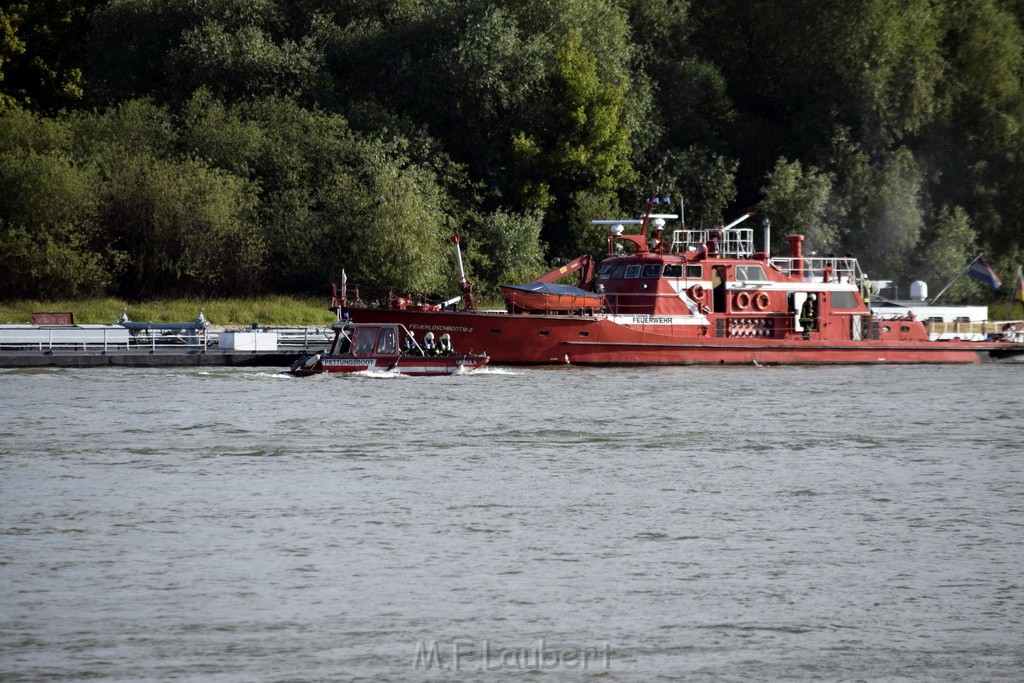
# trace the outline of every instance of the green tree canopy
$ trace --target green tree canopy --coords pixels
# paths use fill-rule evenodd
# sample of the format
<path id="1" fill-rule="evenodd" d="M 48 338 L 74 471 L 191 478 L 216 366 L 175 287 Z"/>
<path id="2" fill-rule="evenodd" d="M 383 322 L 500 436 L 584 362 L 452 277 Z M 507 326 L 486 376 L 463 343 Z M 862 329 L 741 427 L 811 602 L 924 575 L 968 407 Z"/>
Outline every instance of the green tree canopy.
<path id="1" fill-rule="evenodd" d="M 449 236 L 466 234 L 467 262 L 484 289 L 537 270 L 541 249 L 547 259 L 604 251 L 604 242 L 588 220 L 636 210 L 655 188 L 680 199 L 692 226 L 758 209 L 779 239 L 790 229 L 804 230 L 811 250 L 857 253 L 875 277 L 900 280 L 948 269 L 964 250 L 984 249 L 999 272 L 1013 273 L 1024 251 L 1024 8 L 1006 0 L 850 0 L 842 3 L 660 0 L 301 0 L 15 0 L 0 3 L 0 142 L 8 189 L 3 228 L 19 263 L 81 252 L 84 288 L 138 291 L 322 292 L 343 268 L 379 294 L 389 286 L 440 291 L 454 284 Z M 29 206 L 47 199 L 32 185 L 66 193 L 77 210 Z M 235 249 L 230 267 L 217 261 Z"/>

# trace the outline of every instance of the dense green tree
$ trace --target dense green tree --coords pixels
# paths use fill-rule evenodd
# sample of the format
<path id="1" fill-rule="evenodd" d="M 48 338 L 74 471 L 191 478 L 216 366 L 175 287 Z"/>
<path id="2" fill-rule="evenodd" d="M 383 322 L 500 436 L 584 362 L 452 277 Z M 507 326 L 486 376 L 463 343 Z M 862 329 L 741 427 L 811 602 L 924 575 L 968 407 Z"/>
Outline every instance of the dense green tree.
<path id="1" fill-rule="evenodd" d="M 859 224 L 853 225 L 847 242 L 860 257 L 862 267 L 877 278 L 901 278 L 907 273 L 924 227 L 924 218 L 922 205 L 923 175 L 909 150 L 901 149 L 888 157 L 875 169 L 870 190 L 866 195 Z"/>
<path id="2" fill-rule="evenodd" d="M 259 237 L 251 227 L 254 197 L 244 181 L 193 159 L 158 159 L 147 153 L 125 153 L 110 152 L 105 160 L 105 190 L 101 206 L 101 217 L 117 247 L 128 256 L 125 271 L 120 279 L 120 292 L 140 298 L 170 294 L 174 295 L 230 293 L 241 294 L 251 293 L 260 280 L 262 267 Z"/>
<path id="3" fill-rule="evenodd" d="M 727 152 L 727 129 L 736 122 L 736 111 L 728 93 L 728 81 L 719 68 L 695 49 L 692 34 L 697 25 L 690 17 L 690 3 L 686 0 L 629 0 L 623 3 L 628 10 L 632 44 L 636 45 L 634 80 L 649 79 L 652 96 L 649 113 L 635 138 L 649 153 L 657 154 L 699 146 L 719 155 Z"/>
<path id="4" fill-rule="evenodd" d="M 85 95 L 89 29 L 92 13 L 105 0 L 5 0 L 0 6 L 0 101 L 12 101 L 39 111 L 51 112 L 80 103 Z"/>
<path id="5" fill-rule="evenodd" d="M 827 222 L 826 210 L 834 182 L 834 177 L 812 166 L 804 169 L 798 161 L 790 162 L 781 157 L 772 171 L 768 173 L 763 191 L 764 199 L 760 207 L 760 213 L 770 217 L 776 228 L 773 234 L 772 253 L 786 253 L 784 237 L 789 234 L 804 234 L 806 241 L 803 248 L 809 253 L 814 252 L 821 254 L 835 253 L 840 246 L 835 227 Z"/>
<path id="6" fill-rule="evenodd" d="M 68 121 L 48 119 L 19 108 L 0 113 L 0 181 L 5 189 L 0 199 L 0 296 L 72 296 L 102 293 L 111 282 L 121 256 L 112 248 L 99 220 L 99 179 L 96 167 L 90 160 L 77 159 L 73 151 L 73 127 Z"/>
<path id="7" fill-rule="evenodd" d="M 946 69 L 940 51 L 943 35 L 940 29 L 939 10 L 931 0 L 904 0 L 897 4 L 885 0 L 866 0 L 838 6 L 826 14 L 826 39 L 836 41 L 830 59 L 839 78 L 829 93 L 844 104 L 843 121 L 858 122 L 862 138 L 869 148 L 882 148 L 901 143 L 931 122 L 940 105 L 935 94 Z"/>
<path id="8" fill-rule="evenodd" d="M 934 297 L 958 275 L 962 275 L 965 268 L 978 253 L 975 241 L 977 236 L 970 223 L 969 217 L 963 207 L 946 207 L 941 210 L 934 224 L 927 229 L 926 243 L 921 250 L 911 277 L 929 283 L 929 296 Z M 983 293 L 978 282 L 968 277 L 960 277 L 942 296 L 941 303 L 951 303 L 975 300 Z"/>
<path id="9" fill-rule="evenodd" d="M 572 249 L 565 252 L 573 256 L 587 254 L 602 258 L 607 254 L 607 226 L 595 226 L 590 221 L 612 219 L 635 216 L 635 211 L 623 213 L 616 195 L 610 192 L 602 192 L 582 190 L 571 196 L 571 208 L 566 221 L 568 235 Z M 564 255 L 560 258 L 570 258 Z"/>
<path id="10" fill-rule="evenodd" d="M 178 133 L 174 118 L 169 110 L 148 100 L 130 100 L 99 114 L 84 113 L 60 118 L 70 126 L 73 137 L 72 144 L 75 154 L 84 157 L 100 158 L 105 150 L 113 148 L 137 152 L 147 152 L 156 157 L 166 157 L 174 154 L 178 143 Z"/>
<path id="11" fill-rule="evenodd" d="M 299 43 L 286 39 L 277 43 L 269 32 L 257 26 L 245 25 L 233 30 L 218 22 L 208 21 L 197 27 L 183 31 L 181 45 L 172 52 L 171 59 L 176 88 L 186 92 L 202 87 L 208 87 L 222 97 L 255 97 L 281 94 L 294 96 L 301 95 L 313 84 L 318 65 L 319 55 L 311 38 Z"/>
<path id="12" fill-rule="evenodd" d="M 931 191 L 937 202 L 958 204 L 967 211 L 984 247 L 1006 254 L 1024 241 L 1024 82 L 1024 32 L 1019 14 L 1013 11 L 1014 4 L 985 0 L 962 0 L 944 5 L 949 67 L 949 76 L 944 82 L 945 113 L 928 131 L 921 145 L 922 155 L 934 169 Z M 1013 262 L 1006 262 L 1006 269 L 1015 270 Z"/>
<path id="13" fill-rule="evenodd" d="M 16 10 L 12 11 L 0 5 L 0 83 L 4 80 L 5 65 L 18 55 L 23 54 L 25 50 L 25 44 L 17 34 L 17 28 L 22 19 Z M 0 112 L 16 103 L 16 99 L 7 93 L 6 88 L 0 91 Z"/>
<path id="14" fill-rule="evenodd" d="M 532 281 L 545 271 L 543 244 L 540 238 L 543 216 L 538 212 L 522 215 L 499 210 L 484 216 L 474 234 L 476 243 L 473 247 L 477 254 L 477 273 L 493 287 L 489 294 L 498 295 L 493 285 L 514 284 Z"/>
<path id="15" fill-rule="evenodd" d="M 948 272 L 965 250 L 985 250 L 1000 271 L 1011 274 L 1024 256 L 1024 7 L 1015 0 L 851 0 L 844 3 L 658 0 L 193 0 L 23 0 L 0 3 L 0 147 L 7 186 L 14 189 L 2 216 L 8 262 L 27 263 L 43 254 L 82 252 L 83 289 L 110 284 L 121 291 L 321 291 L 345 269 L 378 295 L 388 286 L 439 291 L 454 282 L 449 235 L 464 233 L 467 263 L 483 289 L 537 272 L 540 248 L 550 257 L 604 252 L 604 235 L 588 221 L 635 211 L 655 188 L 683 200 L 689 224 L 704 225 L 758 207 L 780 240 L 790 229 L 806 231 L 810 251 L 855 252 L 876 277 L 903 279 Z M 49 209 L 28 206 L 46 199 L 32 184 L 69 196 Z M 231 249 L 239 251 L 231 266 L 217 263 Z M 75 189 L 92 182 L 94 202 Z"/>
<path id="16" fill-rule="evenodd" d="M 0 112 L 0 151 L 12 152 L 16 150 L 24 152 L 67 154 L 73 146 L 73 127 L 67 118 L 53 118 L 43 117 L 19 107 Z"/>
<path id="17" fill-rule="evenodd" d="M 647 173 L 649 183 L 648 187 L 639 188 L 638 194 L 645 199 L 654 189 L 660 188 L 661 193 L 674 198 L 681 216 L 691 227 L 707 227 L 724 218 L 726 209 L 735 201 L 737 192 L 735 181 L 738 162 L 699 146 L 691 146 L 681 150 L 671 149 L 662 155 L 657 164 L 649 167 Z"/>
<path id="18" fill-rule="evenodd" d="M 302 12 L 286 13 L 276 0 L 198 0 L 189 4 L 171 0 L 112 0 L 93 14 L 92 65 L 97 99 L 108 103 L 149 96 L 163 102 L 181 103 L 198 87 L 205 86 L 226 100 L 277 95 L 297 96 L 314 87 L 321 57 L 312 26 Z M 293 18 L 301 24 L 295 27 L 288 19 Z"/>
<path id="19" fill-rule="evenodd" d="M 574 29 L 560 43 L 551 80 L 555 103 L 543 126 L 533 125 L 515 136 L 513 146 L 515 161 L 525 176 L 519 192 L 525 206 L 541 210 L 553 207 L 558 220 L 564 220 L 569 213 L 571 196 L 580 191 L 611 192 L 632 182 L 636 176 L 630 158 L 632 152 L 629 129 L 625 124 L 623 113 L 627 85 L 603 82 L 598 73 L 596 56 L 584 47 L 580 32 Z M 572 245 L 566 232 L 552 227 L 547 233 L 557 251 Z"/>
<path id="20" fill-rule="evenodd" d="M 303 109 L 291 101 L 273 98 L 227 106 L 201 92 L 188 104 L 183 137 L 191 154 L 205 153 L 211 165 L 246 179 L 260 189 L 259 213 L 270 271 L 269 286 L 290 291 L 322 291 L 346 269 L 350 277 L 379 292 L 390 284 L 403 289 L 432 290 L 449 278 L 450 262 L 447 258 L 445 196 L 432 170 L 413 163 L 404 153 L 401 139 L 387 143 L 355 133 L 341 116 Z"/>
<path id="21" fill-rule="evenodd" d="M 189 153 L 180 153 L 177 123 L 169 111 L 148 101 L 136 100 L 125 103 L 101 115 L 81 116 L 74 121 L 76 153 L 95 162 L 100 178 L 100 220 L 112 245 L 125 256 L 116 291 L 130 297 L 176 294 L 248 293 L 258 286 L 262 272 L 261 236 L 255 229 L 255 188 L 245 179 L 214 168 Z"/>
<path id="22" fill-rule="evenodd" d="M 338 173 L 317 194 L 327 214 L 329 229 L 326 240 L 316 247 L 324 249 L 325 268 L 337 274 L 344 265 L 355 281 L 364 283 L 370 293 L 381 293 L 392 286 L 399 291 L 430 292 L 444 291 L 446 284 L 454 283 L 451 247 L 439 190 L 428 173 L 415 167 L 404 166 L 401 160 L 378 158 L 376 167 L 364 167 L 350 173 Z"/>
<path id="23" fill-rule="evenodd" d="M 4 188 L 0 208 L 0 297 L 72 297 L 102 293 L 111 280 L 113 254 L 104 248 L 98 218 L 97 179 L 95 169 L 76 165 L 73 160 L 58 152 L 40 152 L 15 150 L 0 152 L 0 181 Z"/>

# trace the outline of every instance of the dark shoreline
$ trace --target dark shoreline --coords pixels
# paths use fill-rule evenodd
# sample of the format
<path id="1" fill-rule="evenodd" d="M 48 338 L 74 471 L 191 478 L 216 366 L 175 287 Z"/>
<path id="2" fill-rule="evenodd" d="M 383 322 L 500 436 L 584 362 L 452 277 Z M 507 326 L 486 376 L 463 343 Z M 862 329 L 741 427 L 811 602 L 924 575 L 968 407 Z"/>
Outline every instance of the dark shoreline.
<path id="1" fill-rule="evenodd" d="M 212 348 L 204 349 L 145 349 L 92 351 L 60 350 L 0 350 L 0 368 L 37 368 L 41 367 L 82 368 L 115 366 L 120 367 L 162 367 L 217 366 L 260 367 L 288 367 L 295 361 L 309 352 L 303 349 L 291 351 L 241 351 Z"/>

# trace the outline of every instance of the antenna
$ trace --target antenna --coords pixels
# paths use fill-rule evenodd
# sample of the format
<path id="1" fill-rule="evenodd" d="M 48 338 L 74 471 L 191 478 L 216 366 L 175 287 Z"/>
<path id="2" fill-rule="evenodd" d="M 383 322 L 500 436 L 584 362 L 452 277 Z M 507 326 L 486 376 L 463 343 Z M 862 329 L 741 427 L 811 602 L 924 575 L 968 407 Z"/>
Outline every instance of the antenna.
<path id="1" fill-rule="evenodd" d="M 944 287 L 940 291 L 929 303 L 930 305 L 934 305 L 937 300 L 961 277 L 970 270 L 974 263 L 983 257 L 984 253 L 981 252 L 971 260 L 969 264 Z"/>

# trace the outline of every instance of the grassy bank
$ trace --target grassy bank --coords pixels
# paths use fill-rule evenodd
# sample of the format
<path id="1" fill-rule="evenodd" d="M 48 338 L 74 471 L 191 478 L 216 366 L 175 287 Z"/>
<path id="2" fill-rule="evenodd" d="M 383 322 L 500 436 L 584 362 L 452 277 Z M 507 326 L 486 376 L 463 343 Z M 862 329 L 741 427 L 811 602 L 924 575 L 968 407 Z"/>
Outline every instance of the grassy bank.
<path id="1" fill-rule="evenodd" d="M 160 301 L 130 302 L 115 298 L 98 298 L 77 300 L 38 301 L 32 300 L 0 302 L 0 323 L 28 323 L 32 312 L 72 312 L 76 323 L 87 324 L 111 324 L 117 321 L 124 309 L 131 320 L 143 322 L 185 322 L 195 320 L 201 308 L 207 320 L 216 326 L 247 326 L 253 323 L 272 326 L 295 326 L 300 327 L 329 324 L 334 321 L 334 314 L 327 309 L 328 300 L 321 298 L 299 298 L 283 296 L 269 296 L 253 299 L 180 299 Z"/>

